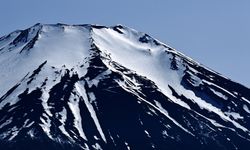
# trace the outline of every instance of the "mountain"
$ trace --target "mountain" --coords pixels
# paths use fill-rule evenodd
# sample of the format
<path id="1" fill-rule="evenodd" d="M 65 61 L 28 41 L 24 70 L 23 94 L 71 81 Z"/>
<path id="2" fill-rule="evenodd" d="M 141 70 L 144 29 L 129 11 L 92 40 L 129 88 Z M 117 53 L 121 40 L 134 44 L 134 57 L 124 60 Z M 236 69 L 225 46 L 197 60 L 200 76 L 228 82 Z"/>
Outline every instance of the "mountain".
<path id="1" fill-rule="evenodd" d="M 197 62 L 146 34 L 121 25 L 109 27 L 97 25 L 77 25 L 55 24 L 51 25 L 37 24 L 25 30 L 18 30 L 0 38 L 0 144 L 1 150 L 83 150 L 87 149 L 120 150 L 181 150 L 185 149 L 200 150 L 248 150 L 250 145 L 250 89 L 229 79 Z"/>

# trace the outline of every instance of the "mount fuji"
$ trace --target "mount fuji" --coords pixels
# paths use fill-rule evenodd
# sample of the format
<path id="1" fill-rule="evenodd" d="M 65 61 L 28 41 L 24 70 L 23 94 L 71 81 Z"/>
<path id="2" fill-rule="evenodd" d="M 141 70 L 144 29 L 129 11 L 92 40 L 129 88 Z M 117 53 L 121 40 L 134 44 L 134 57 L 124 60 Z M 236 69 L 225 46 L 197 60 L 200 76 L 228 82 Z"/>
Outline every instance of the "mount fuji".
<path id="1" fill-rule="evenodd" d="M 167 45 L 148 35 L 125 26 L 119 25 L 109 27 L 98 25 L 37 24 L 27 29 L 15 31 L 0 38 L 0 150 L 110 150 L 114 149 L 118 150 L 181 150 L 185 149 L 200 150 L 247 150 L 250 146 L 250 89 L 225 77 L 195 61 Z"/>

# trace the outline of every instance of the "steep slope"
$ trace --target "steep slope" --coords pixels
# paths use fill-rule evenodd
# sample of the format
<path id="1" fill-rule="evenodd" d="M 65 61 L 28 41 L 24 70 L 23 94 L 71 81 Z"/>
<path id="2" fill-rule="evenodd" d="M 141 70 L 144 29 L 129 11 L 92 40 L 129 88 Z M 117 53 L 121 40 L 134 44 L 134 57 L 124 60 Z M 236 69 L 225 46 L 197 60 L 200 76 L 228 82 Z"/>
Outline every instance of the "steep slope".
<path id="1" fill-rule="evenodd" d="M 48 25 L 37 24 L 28 29 L 14 32 L 0 39 L 0 146 L 7 150 L 22 149 L 49 149 L 74 149 L 78 150 L 83 149 L 182 149 L 186 148 L 193 149 L 247 149 L 250 145 L 250 126 L 249 122 L 250 112 L 250 90 L 243 86 L 228 79 L 196 62 L 148 35 L 120 25 L 109 27 L 94 25 L 66 25 L 62 24 Z"/>

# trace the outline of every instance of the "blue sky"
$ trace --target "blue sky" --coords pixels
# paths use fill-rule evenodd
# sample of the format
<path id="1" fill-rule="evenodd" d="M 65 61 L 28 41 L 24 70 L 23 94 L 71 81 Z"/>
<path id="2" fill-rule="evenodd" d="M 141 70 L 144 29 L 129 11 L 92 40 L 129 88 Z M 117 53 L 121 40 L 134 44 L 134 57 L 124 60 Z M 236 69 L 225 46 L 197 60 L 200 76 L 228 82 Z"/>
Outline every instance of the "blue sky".
<path id="1" fill-rule="evenodd" d="M 184 54 L 234 80 L 250 87 L 250 58 L 250 0 L 156 0 L 128 0 L 124 1 L 114 0 L 108 0 L 104 1 L 98 0 L 3 0 L 0 6 L 0 37 L 17 29 L 24 29 L 38 22 L 43 23 L 54 23 L 83 24 L 87 23 L 107 25 L 123 24 L 149 34 L 163 42 L 175 48 Z"/>

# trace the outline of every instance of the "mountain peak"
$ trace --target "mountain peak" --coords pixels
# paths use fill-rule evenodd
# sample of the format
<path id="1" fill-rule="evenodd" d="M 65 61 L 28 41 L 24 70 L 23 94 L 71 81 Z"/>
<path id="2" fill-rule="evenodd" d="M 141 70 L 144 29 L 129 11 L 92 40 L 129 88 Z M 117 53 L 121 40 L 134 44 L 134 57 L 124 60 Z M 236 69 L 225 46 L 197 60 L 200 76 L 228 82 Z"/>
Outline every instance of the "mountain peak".
<path id="1" fill-rule="evenodd" d="M 39 23 L 27 29 L 14 32 L 0 39 L 0 130 L 0 147 L 10 150 L 15 149 L 61 149 L 65 150 L 98 149 L 167 149 L 183 149 L 188 146 L 192 149 L 245 149 L 250 146 L 249 142 L 250 138 L 250 93 L 249 89 L 224 77 L 189 58 L 145 33 L 121 25 L 117 25 L 108 27 L 99 25 L 87 24 L 83 25 L 51 24 L 43 24 Z"/>

